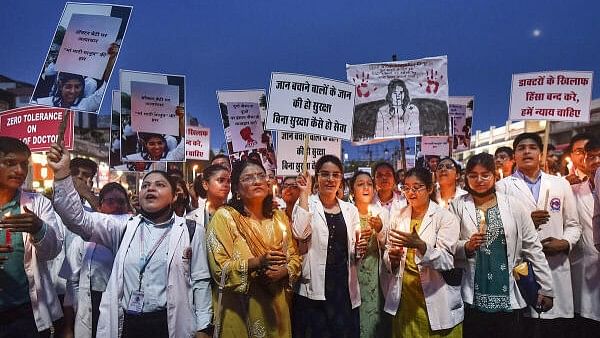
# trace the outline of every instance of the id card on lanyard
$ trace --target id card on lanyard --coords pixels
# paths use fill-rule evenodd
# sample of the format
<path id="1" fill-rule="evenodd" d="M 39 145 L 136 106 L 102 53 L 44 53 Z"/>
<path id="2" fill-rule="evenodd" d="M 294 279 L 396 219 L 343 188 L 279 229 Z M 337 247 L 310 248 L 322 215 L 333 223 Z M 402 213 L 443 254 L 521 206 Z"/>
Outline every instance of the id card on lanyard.
<path id="1" fill-rule="evenodd" d="M 127 310 L 128 313 L 138 315 L 143 313 L 144 295 L 143 291 L 141 290 L 143 277 L 145 271 L 151 259 L 161 244 L 170 232 L 173 226 L 171 226 L 166 230 L 156 242 L 150 250 L 147 255 L 143 255 L 144 240 L 144 236 L 143 225 L 140 228 L 140 259 L 139 266 L 140 270 L 139 275 L 139 282 L 138 289 L 132 292 L 129 302 Z"/>

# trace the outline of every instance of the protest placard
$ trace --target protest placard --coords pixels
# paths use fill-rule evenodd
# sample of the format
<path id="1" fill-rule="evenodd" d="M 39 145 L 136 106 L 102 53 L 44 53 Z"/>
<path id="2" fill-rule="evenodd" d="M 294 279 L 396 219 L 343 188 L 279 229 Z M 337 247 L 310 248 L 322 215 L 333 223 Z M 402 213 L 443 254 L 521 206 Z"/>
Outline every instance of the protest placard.
<path id="1" fill-rule="evenodd" d="M 423 136 L 421 139 L 421 151 L 425 156 L 436 155 L 441 157 L 445 157 L 449 156 L 450 151 L 449 136 Z"/>
<path id="2" fill-rule="evenodd" d="M 548 71 L 532 73 L 513 74 L 512 81 L 509 120 L 537 120 L 560 121 L 588 123 L 590 119 L 590 107 L 593 73 L 585 71 Z"/>
<path id="3" fill-rule="evenodd" d="M 448 135 L 448 89 L 447 56 L 441 56 L 414 60 L 387 62 L 356 65 L 346 65 L 347 79 L 354 84 L 354 90 L 356 94 L 353 133 L 353 143 L 358 144 L 368 144 L 392 139 L 412 137 L 422 135 Z"/>
<path id="4" fill-rule="evenodd" d="M 114 66 L 117 60 L 118 54 L 123 45 L 123 40 L 131 13 L 132 7 L 126 6 L 103 4 L 71 3 L 66 3 L 52 40 L 30 101 L 31 104 L 65 108 L 92 113 L 98 113 Z"/>
<path id="5" fill-rule="evenodd" d="M 58 130 L 66 110 L 62 108 L 40 107 L 25 107 L 5 111 L 0 114 L 0 135 L 7 136 L 19 139 L 25 143 L 32 152 L 37 152 L 48 151 L 52 143 L 56 143 L 59 139 Z M 73 113 L 68 115 L 67 123 L 63 140 L 66 148 L 72 151 L 73 147 L 74 136 Z"/>
<path id="6" fill-rule="evenodd" d="M 259 138 L 263 134 L 263 129 L 258 102 L 228 102 L 227 106 L 233 151 L 236 152 L 247 150 L 258 149 L 263 147 Z"/>
<path id="7" fill-rule="evenodd" d="M 98 79 L 102 78 L 109 59 L 108 50 L 111 44 L 115 42 L 122 21 L 121 18 L 102 15 L 73 14 L 70 21 L 65 34 L 56 63 L 56 69 L 60 72 L 67 72 L 87 76 Z"/>
<path id="8" fill-rule="evenodd" d="M 176 108 L 179 102 L 179 89 L 177 86 L 135 81 L 131 81 L 131 125 L 134 132 L 149 132 L 162 134 L 179 136 L 179 118 L 176 114 Z"/>
<path id="9" fill-rule="evenodd" d="M 283 132 L 281 131 L 277 133 L 277 176 L 297 176 L 303 169 L 304 147 L 304 140 L 305 134 L 301 133 Z M 341 143 L 340 139 L 331 138 L 326 136 L 314 135 L 309 135 L 309 146 L 307 150 L 308 156 L 308 172 L 314 176 L 314 167 L 318 159 L 324 155 L 331 154 L 341 158 Z"/>
<path id="10" fill-rule="evenodd" d="M 152 161 L 167 161 L 176 162 L 185 160 L 185 124 L 186 118 L 185 109 L 185 77 L 180 75 L 173 75 L 120 70 L 121 105 L 121 156 L 123 162 Z"/>
<path id="11" fill-rule="evenodd" d="M 210 154 L 210 129 L 206 128 L 191 126 L 186 126 L 186 159 L 201 160 L 209 160 Z"/>
<path id="12" fill-rule="evenodd" d="M 449 97 L 449 113 L 452 141 L 452 147 L 453 151 L 462 151 L 470 149 L 470 141 L 473 121 L 474 99 L 471 95 L 467 97 Z"/>
<path id="13" fill-rule="evenodd" d="M 264 89 L 256 89 L 254 90 L 235 90 L 217 91 L 217 98 L 221 115 L 227 147 L 231 162 L 234 163 L 248 157 L 253 157 L 257 160 L 261 160 L 266 170 L 275 171 L 276 167 L 275 152 L 273 145 L 273 134 L 269 131 L 264 130 L 267 105 L 266 95 Z M 256 111 L 255 107 L 258 107 L 261 122 L 258 126 L 254 123 L 254 129 L 250 130 L 251 134 L 246 131 L 243 132 L 246 137 L 250 134 L 251 142 L 256 140 L 257 144 L 253 149 L 242 149 L 238 146 L 234 147 L 234 140 L 245 146 L 247 142 L 239 132 L 247 126 L 235 127 L 237 131 L 234 131 L 233 122 L 230 116 L 229 109 L 232 108 L 231 104 L 240 103 L 252 103 L 254 114 L 246 114 L 256 116 Z M 233 112 L 234 116 L 238 116 L 239 112 Z"/>
<path id="14" fill-rule="evenodd" d="M 293 132 L 299 132 L 350 140 L 352 131 L 352 119 L 354 104 L 354 89 L 351 84 L 340 81 L 305 75 L 282 73 L 273 72 L 271 77 L 267 116 L 266 129 Z"/>

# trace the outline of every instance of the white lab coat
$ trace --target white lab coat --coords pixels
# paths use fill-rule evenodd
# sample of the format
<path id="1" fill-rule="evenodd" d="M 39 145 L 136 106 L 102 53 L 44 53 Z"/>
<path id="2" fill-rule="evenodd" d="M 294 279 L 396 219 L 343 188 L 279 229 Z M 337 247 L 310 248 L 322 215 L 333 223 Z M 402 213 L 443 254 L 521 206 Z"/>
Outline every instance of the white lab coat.
<path id="1" fill-rule="evenodd" d="M 550 190 L 547 209 L 551 215 L 548 223 L 542 225 L 537 229 L 540 241 L 548 237 L 567 240 L 571 250 L 581 236 L 581 227 L 579 223 L 574 195 L 568 182 L 562 178 L 542 173 L 539 196 L 537 203 L 526 183 L 521 179 L 515 176 L 506 177 L 495 184 L 498 191 L 509 195 L 524 206 L 529 213 L 535 210 L 542 210 L 546 208 L 544 204 L 546 191 Z M 573 318 L 574 314 L 570 266 L 568 255 L 563 253 L 552 256 L 546 256 L 552 274 L 554 298 L 553 308 L 549 311 L 541 314 L 541 318 L 545 319 L 566 318 Z M 538 317 L 534 309 L 530 309 L 530 317 Z"/>
<path id="2" fill-rule="evenodd" d="M 431 201 L 418 231 L 418 235 L 427 245 L 426 255 L 421 255 L 416 248 L 415 262 L 418 267 L 431 330 L 439 330 L 451 328 L 462 322 L 464 315 L 464 309 L 459 286 L 451 286 L 446 283 L 440 271 L 451 270 L 454 266 L 454 259 L 453 255 L 459 236 L 459 226 L 455 215 Z M 388 289 L 384 290 L 385 300 L 384 311 L 394 316 L 399 308 L 402 290 L 402 279 L 406 261 L 406 250 L 413 250 L 406 248 L 398 268 L 392 269 L 387 247 L 384 254 L 384 261 L 387 268 L 395 277 L 395 282 L 390 284 Z M 391 216 L 390 228 L 406 232 L 411 232 L 410 225 L 412 210 L 411 206 L 406 206 Z"/>
<path id="3" fill-rule="evenodd" d="M 469 193 L 458 186 L 456 186 L 456 189 L 455 194 L 453 198 L 447 201 L 446 201 L 441 198 L 441 194 L 438 186 L 437 190 L 436 188 L 435 195 L 435 202 L 439 205 L 447 209 L 450 209 L 450 205 L 453 201 L 458 199 L 462 196 L 467 194 Z"/>
<path id="4" fill-rule="evenodd" d="M 124 317 L 124 309 L 120 306 L 124 291 L 124 263 L 127 250 L 140 223 L 140 216 L 131 217 L 127 215 L 108 215 L 96 213 L 85 213 L 81 207 L 78 196 L 73 186 L 71 177 L 60 181 L 55 181 L 55 191 L 54 202 L 55 208 L 65 224 L 72 231 L 80 235 L 83 239 L 95 242 L 113 250 L 116 254 L 114 264 L 108 284 L 100 305 L 100 315 L 97 333 L 97 337 L 121 337 Z M 194 304 L 191 274 L 195 273 L 208 282 L 210 278 L 206 256 L 205 245 L 193 249 L 192 256 L 204 257 L 201 274 L 196 271 L 191 272 L 192 259 L 184 257 L 184 250 L 190 248 L 190 238 L 184 218 L 176 216 L 173 227 L 168 236 L 168 259 L 169 263 L 167 281 L 167 318 L 170 338 L 193 337 L 198 329 L 196 321 L 197 312 L 202 312 L 203 316 L 212 311 L 210 307 L 210 299 L 198 309 Z M 204 238 L 204 231 L 195 233 L 194 238 Z"/>
<path id="5" fill-rule="evenodd" d="M 28 200 L 27 207 L 39 218 L 47 225 L 46 233 L 40 241 L 34 243 L 32 236 L 28 233 L 22 232 L 24 247 L 24 269 L 28 280 L 29 288 L 29 294 L 34 317 L 38 331 L 46 330 L 50 328 L 55 320 L 60 319 L 63 315 L 61 306 L 54 287 L 52 277 L 49 272 L 47 261 L 54 259 L 61 251 L 63 240 L 63 234 L 56 220 L 54 212 L 52 208 L 51 202 L 40 194 L 21 191 L 21 201 Z"/>
<path id="6" fill-rule="evenodd" d="M 520 292 L 513 275 L 513 269 L 525 259 L 531 263 L 537 280 L 541 287 L 539 293 L 546 296 L 553 297 L 552 284 L 552 276 L 536 231 L 530 216 L 530 212 L 526 211 L 519 202 L 509 200 L 513 198 L 499 192 L 496 193 L 497 201 L 505 236 L 509 278 L 509 293 L 511 308 L 514 310 L 523 308 L 527 305 Z M 466 255 L 464 246 L 474 233 L 478 232 L 476 210 L 473 199 L 471 195 L 463 195 L 452 202 L 449 210 L 458 217 L 460 224 L 460 238 L 456 249 L 455 260 L 456 268 L 463 268 L 462 289 L 463 301 L 468 304 L 473 304 L 475 267 L 476 259 L 475 255 L 469 258 Z"/>
<path id="7" fill-rule="evenodd" d="M 579 217 L 579 221 L 582 227 L 582 234 L 581 238 L 573 248 L 569 256 L 571 264 L 571 272 L 573 287 L 574 311 L 583 317 L 598 321 L 600 321 L 600 252 L 594 247 L 592 225 L 592 218 L 594 211 L 594 204 L 592 191 L 588 181 L 571 186 L 575 195 Z"/>
<path id="8" fill-rule="evenodd" d="M 76 337 L 81 338 L 92 337 L 92 303 L 91 294 L 92 288 L 91 284 L 92 274 L 91 268 L 92 264 L 92 258 L 96 259 L 96 272 L 109 277 L 112 270 L 114 258 L 114 253 L 112 250 L 94 242 L 85 242 L 78 235 L 72 242 L 68 249 L 67 253 L 68 259 L 73 271 L 68 277 L 76 287 L 75 299 L 74 306 L 76 313 L 74 332 Z M 103 292 L 105 290 L 95 290 Z M 120 216 L 124 218 L 127 216 Z"/>
<path id="9" fill-rule="evenodd" d="M 311 195 L 308 202 L 309 212 L 296 203 L 292 215 L 292 231 L 295 238 L 299 240 L 308 240 L 308 251 L 303 255 L 302 266 L 302 275 L 298 282 L 297 293 L 310 299 L 317 300 L 325 300 L 325 274 L 329 233 L 323 206 L 318 195 Z M 361 305 L 360 291 L 357 274 L 357 262 L 355 258 L 355 248 L 356 242 L 355 231 L 360 228 L 360 220 L 357 208 L 352 203 L 337 199 L 346 225 L 348 241 L 348 283 L 351 303 L 353 309 Z"/>

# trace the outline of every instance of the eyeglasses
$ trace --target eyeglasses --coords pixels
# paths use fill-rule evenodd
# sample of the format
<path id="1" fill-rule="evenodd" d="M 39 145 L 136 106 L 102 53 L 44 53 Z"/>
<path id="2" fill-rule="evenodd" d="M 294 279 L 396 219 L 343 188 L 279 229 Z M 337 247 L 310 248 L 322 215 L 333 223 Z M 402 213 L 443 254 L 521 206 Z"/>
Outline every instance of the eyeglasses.
<path id="1" fill-rule="evenodd" d="M 332 173 L 324 171 L 320 171 L 318 174 L 319 177 L 326 180 L 329 179 L 336 180 L 340 180 L 342 177 L 342 173 L 338 172 L 334 172 Z"/>
<path id="2" fill-rule="evenodd" d="M 579 155 L 583 155 L 585 154 L 585 150 L 583 149 L 574 149 L 572 152 L 572 154 Z"/>
<path id="3" fill-rule="evenodd" d="M 410 187 L 405 185 L 401 187 L 401 191 L 405 193 L 411 192 L 416 193 L 418 192 L 426 189 L 426 186 L 423 184 L 419 185 L 417 185 Z"/>
<path id="4" fill-rule="evenodd" d="M 486 173 L 481 175 L 473 173 L 470 173 L 466 175 L 467 179 L 471 180 L 475 180 L 480 179 L 483 181 L 490 181 L 494 176 L 494 174 L 490 173 Z"/>
<path id="5" fill-rule="evenodd" d="M 282 187 L 282 189 L 289 189 L 287 188 L 293 189 L 297 189 L 300 187 L 296 184 L 283 184 Z"/>
<path id="6" fill-rule="evenodd" d="M 455 167 L 453 163 L 442 163 L 437 166 L 436 170 L 439 171 L 446 169 L 447 170 L 451 170 L 455 168 Z"/>
<path id="7" fill-rule="evenodd" d="M 251 174 L 240 177 L 240 182 L 246 184 L 250 184 L 250 183 L 266 181 L 267 177 L 268 176 L 264 173 L 258 173 L 256 174 Z"/>

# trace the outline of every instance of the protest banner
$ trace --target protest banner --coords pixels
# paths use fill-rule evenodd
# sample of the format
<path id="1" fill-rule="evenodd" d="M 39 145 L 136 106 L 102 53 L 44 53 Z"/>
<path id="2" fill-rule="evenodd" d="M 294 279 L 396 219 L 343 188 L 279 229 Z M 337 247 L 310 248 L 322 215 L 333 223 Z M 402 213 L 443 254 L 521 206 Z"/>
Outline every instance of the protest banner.
<path id="1" fill-rule="evenodd" d="M 275 151 L 273 145 L 273 135 L 270 131 L 264 130 L 267 107 L 267 101 L 264 89 L 255 89 L 253 90 L 229 90 L 217 91 L 217 98 L 221 115 L 228 152 L 232 164 L 247 157 L 253 157 L 257 160 L 261 160 L 266 170 L 275 172 L 276 168 Z M 250 126 L 246 125 L 233 126 L 238 120 L 233 121 L 230 115 L 229 109 L 234 109 L 232 105 L 241 103 L 250 104 L 252 107 L 253 114 L 245 114 L 244 119 L 248 122 L 252 122 L 253 126 L 248 133 L 248 129 L 242 132 L 243 128 Z M 260 116 L 260 124 L 256 124 L 256 107 Z M 258 143 L 253 147 L 243 148 L 248 144 L 248 141 Z M 241 116 L 239 111 L 233 112 L 232 116 L 237 117 Z M 249 115 L 254 116 L 252 119 L 246 119 Z M 234 142 L 239 145 L 234 147 Z"/>
<path id="2" fill-rule="evenodd" d="M 66 3 L 52 40 L 30 101 L 31 104 L 65 108 L 92 113 L 98 113 L 119 51 L 122 47 L 124 37 L 128 24 L 132 7 L 106 4 L 89 4 L 68 2 Z"/>
<path id="3" fill-rule="evenodd" d="M 302 172 L 303 166 L 305 134 L 301 133 L 283 132 L 277 132 L 277 149 L 276 153 L 277 163 L 277 176 L 295 176 Z M 336 155 L 339 159 L 341 156 L 341 141 L 338 139 L 317 135 L 309 135 L 309 146 L 306 153 L 308 156 L 308 172 L 314 176 L 314 167 L 318 159 L 324 155 L 329 154 Z"/>
<path id="4" fill-rule="evenodd" d="M 67 72 L 87 76 L 98 79 L 102 78 L 107 64 L 109 56 L 107 52 L 111 44 L 115 42 L 121 23 L 121 18 L 102 15 L 73 14 L 66 31 L 56 63 L 56 69 L 60 72 Z"/>
<path id="5" fill-rule="evenodd" d="M 210 154 L 210 129 L 206 128 L 191 126 L 186 126 L 186 159 L 197 160 L 209 160 Z"/>
<path id="6" fill-rule="evenodd" d="M 512 79 L 509 120 L 537 120 L 560 121 L 588 123 L 590 119 L 590 107 L 593 72 L 581 71 L 548 71 L 532 73 L 513 74 Z"/>
<path id="7" fill-rule="evenodd" d="M 412 137 L 423 135 L 427 136 L 448 135 L 449 131 L 448 122 L 448 89 L 447 56 L 440 56 L 414 60 L 376 63 L 355 65 L 346 65 L 348 81 L 354 84 L 356 96 L 352 140 L 354 144 L 368 144 L 393 139 Z"/>
<path id="8" fill-rule="evenodd" d="M 263 134 L 263 129 L 258 102 L 228 102 L 227 107 L 231 137 L 234 152 L 237 152 L 246 150 L 259 149 L 263 147 L 258 138 Z"/>
<path id="9" fill-rule="evenodd" d="M 185 160 L 185 124 L 186 118 L 185 109 L 185 76 L 175 75 L 120 70 L 121 108 L 121 157 L 123 162 L 152 161 L 166 161 L 177 162 Z"/>
<path id="10" fill-rule="evenodd" d="M 352 115 L 354 104 L 354 90 L 351 84 L 340 81 L 305 75 L 273 72 L 271 77 L 267 116 L 266 129 L 273 130 L 304 133 L 350 140 L 352 131 Z"/>
<path id="11" fill-rule="evenodd" d="M 132 81 L 131 84 L 131 126 L 134 132 L 147 132 L 179 136 L 179 118 L 176 114 L 176 109 L 179 102 L 179 87 L 171 85 Z"/>
<path id="12" fill-rule="evenodd" d="M 421 151 L 423 155 L 427 156 L 436 155 L 441 157 L 441 158 L 449 156 L 450 151 L 449 136 L 423 136 L 421 139 Z"/>
<path id="13" fill-rule="evenodd" d="M 60 125 L 63 120 L 63 115 L 67 110 L 63 108 L 56 108 L 35 106 L 37 107 L 26 107 L 9 110 L 0 113 L 0 135 L 19 139 L 25 143 L 32 152 L 37 152 L 48 151 L 52 143 L 56 143 L 59 139 L 58 131 Z M 63 140 L 66 148 L 72 151 L 74 140 L 74 134 L 73 113 L 66 115 L 68 117 Z"/>
<path id="14" fill-rule="evenodd" d="M 453 151 L 462 151 L 470 149 L 470 141 L 473 121 L 474 99 L 471 95 L 467 97 L 449 97 L 449 113 L 452 141 L 452 147 Z"/>

